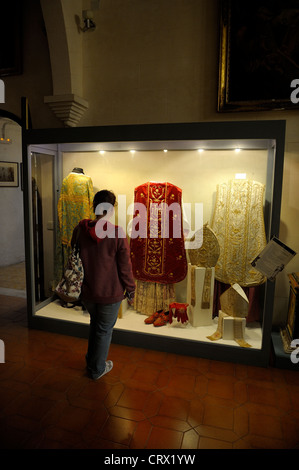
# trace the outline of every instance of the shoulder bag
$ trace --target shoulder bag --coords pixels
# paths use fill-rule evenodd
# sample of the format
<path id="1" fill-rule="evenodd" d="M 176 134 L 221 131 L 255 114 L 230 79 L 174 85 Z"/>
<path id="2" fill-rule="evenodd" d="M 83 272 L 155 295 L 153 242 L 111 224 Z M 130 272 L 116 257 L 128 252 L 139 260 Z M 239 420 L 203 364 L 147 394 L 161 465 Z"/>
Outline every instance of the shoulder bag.
<path id="1" fill-rule="evenodd" d="M 81 293 L 81 289 L 84 277 L 84 271 L 82 262 L 79 251 L 78 240 L 80 232 L 80 227 L 77 232 L 76 241 L 70 255 L 62 278 L 55 289 L 55 293 L 59 296 L 62 301 L 69 303 L 73 303 L 78 301 L 80 297 Z"/>

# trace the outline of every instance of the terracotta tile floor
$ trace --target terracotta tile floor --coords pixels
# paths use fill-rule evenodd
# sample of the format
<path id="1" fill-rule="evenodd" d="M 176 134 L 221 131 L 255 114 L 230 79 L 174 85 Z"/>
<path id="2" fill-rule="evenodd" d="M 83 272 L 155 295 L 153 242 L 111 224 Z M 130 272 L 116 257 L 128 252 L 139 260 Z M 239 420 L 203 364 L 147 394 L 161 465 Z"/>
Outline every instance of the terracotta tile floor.
<path id="1" fill-rule="evenodd" d="M 5 343 L 5 363 L 0 363 L 0 440 L 2 449 L 185 449 L 288 449 L 299 448 L 299 372 L 272 368 L 265 369 L 159 352 L 112 344 L 110 357 L 114 362 L 114 370 L 95 383 L 86 376 L 85 365 L 86 340 L 28 329 L 26 325 L 26 307 L 24 299 L 1 296 L 0 301 L 0 337 Z"/>
<path id="2" fill-rule="evenodd" d="M 20 290 L 24 290 L 24 292 L 26 288 L 25 269 L 25 261 L 17 264 L 5 266 L 0 266 L 0 288 L 6 288 Z"/>

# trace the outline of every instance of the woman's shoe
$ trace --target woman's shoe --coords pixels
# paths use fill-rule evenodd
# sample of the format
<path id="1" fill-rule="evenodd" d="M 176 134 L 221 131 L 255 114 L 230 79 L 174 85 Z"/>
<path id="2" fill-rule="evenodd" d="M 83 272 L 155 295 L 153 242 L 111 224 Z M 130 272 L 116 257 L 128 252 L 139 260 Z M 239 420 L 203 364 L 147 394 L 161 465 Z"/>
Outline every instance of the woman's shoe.
<path id="1" fill-rule="evenodd" d="M 92 375 L 93 380 L 98 380 L 98 379 L 106 374 L 112 370 L 113 366 L 113 362 L 110 360 L 109 360 L 105 362 L 105 369 L 103 373 L 98 375 Z"/>

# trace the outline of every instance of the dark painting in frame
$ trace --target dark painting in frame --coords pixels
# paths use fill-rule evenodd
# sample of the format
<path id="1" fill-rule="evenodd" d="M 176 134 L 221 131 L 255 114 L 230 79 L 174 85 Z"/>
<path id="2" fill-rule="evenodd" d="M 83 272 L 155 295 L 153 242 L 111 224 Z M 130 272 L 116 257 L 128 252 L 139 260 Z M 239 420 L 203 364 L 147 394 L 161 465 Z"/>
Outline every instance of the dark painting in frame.
<path id="1" fill-rule="evenodd" d="M 0 161 L 0 187 L 19 187 L 18 168 L 18 163 L 16 162 L 12 162 Z"/>
<path id="2" fill-rule="evenodd" d="M 0 77 L 3 77 L 13 75 L 18 75 L 22 73 L 22 7 L 23 9 L 22 0 L 11 0 L 6 2 L 1 2 L 0 27 Z"/>
<path id="3" fill-rule="evenodd" d="M 291 85 L 294 79 L 299 79 L 299 0 L 252 0 L 248 2 L 242 2 L 238 0 L 222 0 L 220 3 L 221 7 L 220 26 L 220 52 L 219 69 L 218 112 L 249 111 L 291 109 L 299 109 L 299 103 L 294 103 L 291 96 L 294 91 Z"/>

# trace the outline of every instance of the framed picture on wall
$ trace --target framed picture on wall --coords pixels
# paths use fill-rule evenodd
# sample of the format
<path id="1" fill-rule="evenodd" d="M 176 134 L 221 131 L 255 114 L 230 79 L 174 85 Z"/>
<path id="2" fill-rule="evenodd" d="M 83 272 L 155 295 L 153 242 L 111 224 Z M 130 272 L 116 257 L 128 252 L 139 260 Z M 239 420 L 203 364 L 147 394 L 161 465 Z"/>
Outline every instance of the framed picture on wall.
<path id="1" fill-rule="evenodd" d="M 18 172 L 18 163 L 16 162 L 8 162 L 0 161 L 0 187 L 18 187 L 19 183 Z"/>
<path id="2" fill-rule="evenodd" d="M 248 2 L 241 2 L 237 0 L 221 0 L 220 40 L 219 80 L 218 93 L 218 111 L 222 112 L 235 111 L 247 111 L 293 109 L 299 109 L 299 103 L 295 103 L 291 97 L 294 92 L 291 83 L 299 77 L 299 7 L 298 0 L 252 0 Z"/>

